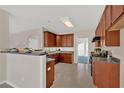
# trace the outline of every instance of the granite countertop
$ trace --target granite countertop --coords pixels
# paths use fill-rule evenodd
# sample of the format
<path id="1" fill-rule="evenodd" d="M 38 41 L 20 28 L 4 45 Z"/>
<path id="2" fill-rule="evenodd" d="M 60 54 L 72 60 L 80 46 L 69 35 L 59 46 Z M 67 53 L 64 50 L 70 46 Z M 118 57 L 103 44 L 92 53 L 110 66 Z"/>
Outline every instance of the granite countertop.
<path id="1" fill-rule="evenodd" d="M 38 56 L 47 55 L 47 53 L 45 52 L 40 53 L 34 52 L 28 53 L 24 53 L 12 52 L 2 52 L 4 51 L 0 52 L 1 53 L 5 53 L 12 54 L 16 54 L 27 55 Z"/>
<path id="2" fill-rule="evenodd" d="M 92 57 L 93 62 L 97 61 L 105 63 L 109 63 L 120 64 L 120 59 L 119 59 L 115 57 L 106 58 L 104 57 Z"/>
<path id="3" fill-rule="evenodd" d="M 53 52 L 48 52 L 48 54 L 54 54 L 65 53 L 74 53 L 74 51 L 61 51 L 59 52 L 55 51 L 51 51 Z"/>
<path id="4" fill-rule="evenodd" d="M 54 58 L 47 58 L 47 61 L 46 62 L 48 63 L 55 60 Z"/>
<path id="5" fill-rule="evenodd" d="M 74 51 L 61 51 L 61 53 L 74 53 Z"/>

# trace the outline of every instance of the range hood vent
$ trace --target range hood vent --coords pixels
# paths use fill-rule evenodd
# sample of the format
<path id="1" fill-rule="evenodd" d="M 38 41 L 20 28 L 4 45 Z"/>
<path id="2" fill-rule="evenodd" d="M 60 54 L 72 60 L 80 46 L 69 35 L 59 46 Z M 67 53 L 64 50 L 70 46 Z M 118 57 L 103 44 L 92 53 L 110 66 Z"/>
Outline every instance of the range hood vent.
<path id="1" fill-rule="evenodd" d="M 101 40 L 101 37 L 99 36 L 95 36 L 92 41 L 93 42 L 91 43 L 96 42 Z"/>

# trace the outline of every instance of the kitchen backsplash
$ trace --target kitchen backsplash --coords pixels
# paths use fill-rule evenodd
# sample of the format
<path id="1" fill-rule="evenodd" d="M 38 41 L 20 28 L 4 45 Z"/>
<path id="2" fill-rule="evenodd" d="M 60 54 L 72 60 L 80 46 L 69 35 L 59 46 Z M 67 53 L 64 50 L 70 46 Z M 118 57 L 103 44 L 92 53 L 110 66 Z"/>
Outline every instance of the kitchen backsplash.
<path id="1" fill-rule="evenodd" d="M 44 49 L 47 51 L 55 51 L 59 49 L 62 51 L 74 51 L 74 48 L 72 47 L 49 47 L 51 48 L 48 47 Z"/>

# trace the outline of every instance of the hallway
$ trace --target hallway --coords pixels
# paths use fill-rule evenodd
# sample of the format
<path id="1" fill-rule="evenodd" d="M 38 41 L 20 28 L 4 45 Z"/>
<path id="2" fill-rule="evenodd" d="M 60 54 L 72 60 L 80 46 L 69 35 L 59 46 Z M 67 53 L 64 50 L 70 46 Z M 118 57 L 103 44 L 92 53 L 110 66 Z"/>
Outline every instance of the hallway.
<path id="1" fill-rule="evenodd" d="M 60 63 L 58 64 L 56 64 L 55 71 L 55 80 L 53 84 L 52 88 L 95 88 L 95 87 L 92 82 L 92 79 L 90 73 L 90 65 L 88 64 L 81 64 L 83 63 L 79 64 L 81 63 L 75 64 L 77 63 L 72 64 L 68 64 Z"/>

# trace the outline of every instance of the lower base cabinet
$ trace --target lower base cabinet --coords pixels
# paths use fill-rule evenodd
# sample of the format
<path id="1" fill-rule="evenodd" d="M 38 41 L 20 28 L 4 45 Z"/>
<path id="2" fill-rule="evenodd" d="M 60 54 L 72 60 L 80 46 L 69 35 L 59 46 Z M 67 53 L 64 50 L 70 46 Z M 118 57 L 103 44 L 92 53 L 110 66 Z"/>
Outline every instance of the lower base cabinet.
<path id="1" fill-rule="evenodd" d="M 54 69 L 55 61 L 52 61 L 46 64 L 46 88 L 50 88 L 52 86 L 54 79 L 54 71 L 55 73 Z"/>
<path id="2" fill-rule="evenodd" d="M 121 65 L 114 63 L 116 64 L 112 63 L 99 62 L 95 62 L 91 65 L 93 65 L 92 69 L 93 73 L 92 71 L 93 75 L 93 81 L 96 86 L 96 87 L 101 88 L 119 88 L 120 86 L 120 76 L 119 71 L 120 73 L 120 67 L 119 66 Z"/>
<path id="3" fill-rule="evenodd" d="M 63 63 L 72 64 L 74 59 L 73 53 L 62 53 L 58 54 L 49 54 L 48 57 L 53 58 L 55 59 L 55 63 L 60 63 L 58 62 Z"/>
<path id="4" fill-rule="evenodd" d="M 49 54 L 48 57 L 51 58 L 55 59 L 55 64 L 59 62 L 59 54 Z"/>
<path id="5" fill-rule="evenodd" d="M 72 64 L 73 62 L 73 53 L 61 53 L 60 55 L 60 59 L 61 63 L 65 63 Z"/>

